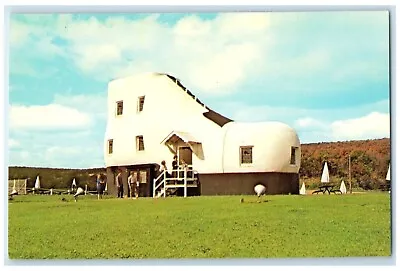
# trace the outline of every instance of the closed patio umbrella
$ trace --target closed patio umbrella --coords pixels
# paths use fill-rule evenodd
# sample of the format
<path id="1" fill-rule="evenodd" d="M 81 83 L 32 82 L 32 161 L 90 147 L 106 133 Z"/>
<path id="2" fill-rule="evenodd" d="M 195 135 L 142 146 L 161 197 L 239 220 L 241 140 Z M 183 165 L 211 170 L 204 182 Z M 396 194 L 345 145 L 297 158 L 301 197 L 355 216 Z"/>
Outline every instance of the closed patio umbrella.
<path id="1" fill-rule="evenodd" d="M 386 184 L 389 190 L 389 194 L 390 192 L 390 178 L 391 180 L 390 173 L 390 163 L 389 166 L 386 177 L 387 184 Z"/>
<path id="2" fill-rule="evenodd" d="M 303 182 L 302 186 L 299 193 L 302 195 L 306 195 L 305 183 Z"/>
<path id="3" fill-rule="evenodd" d="M 34 188 L 36 189 L 40 189 L 40 179 L 39 174 L 36 179 Z"/>
<path id="4" fill-rule="evenodd" d="M 346 194 L 347 193 L 347 189 L 345 184 L 344 181 L 342 181 L 340 186 L 340 190 L 342 194 Z"/>
<path id="5" fill-rule="evenodd" d="M 75 187 L 76 188 L 77 187 L 75 177 L 72 182 L 71 188 L 73 192 Z"/>
<path id="6" fill-rule="evenodd" d="M 324 183 L 329 183 L 330 178 L 329 177 L 329 172 L 327 162 L 325 162 L 321 178 L 321 182 Z"/>
<path id="7" fill-rule="evenodd" d="M 386 179 L 388 181 L 390 181 L 390 165 L 389 163 L 389 167 L 387 172 Z"/>

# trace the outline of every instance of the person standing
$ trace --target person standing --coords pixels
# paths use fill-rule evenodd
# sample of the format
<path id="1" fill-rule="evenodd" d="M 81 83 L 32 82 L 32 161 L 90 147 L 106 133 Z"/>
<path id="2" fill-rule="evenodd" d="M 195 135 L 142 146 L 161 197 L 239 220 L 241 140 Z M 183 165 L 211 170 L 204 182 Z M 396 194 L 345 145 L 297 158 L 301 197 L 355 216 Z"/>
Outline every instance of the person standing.
<path id="1" fill-rule="evenodd" d="M 134 190 L 134 184 L 135 186 L 134 177 L 134 173 L 135 172 L 131 171 L 129 176 L 128 179 L 128 186 L 130 197 L 133 198 Z"/>
<path id="2" fill-rule="evenodd" d="M 139 196 L 140 190 L 140 185 L 139 178 L 136 178 L 136 183 L 135 192 L 136 200 Z"/>
<path id="3" fill-rule="evenodd" d="M 102 176 L 100 175 L 102 174 L 97 174 L 96 185 L 98 197 L 98 199 L 102 198 L 103 192 L 104 192 L 105 182 Z"/>
<path id="4" fill-rule="evenodd" d="M 123 188 L 122 175 L 121 171 L 119 171 L 116 177 L 117 192 L 117 196 L 119 199 L 119 197 L 123 198 Z"/>
<path id="5" fill-rule="evenodd" d="M 172 161 L 172 170 L 177 170 L 178 168 L 178 156 L 174 155 L 174 159 Z M 172 171 L 172 175 L 175 179 L 177 175 L 176 172 L 176 171 Z"/>
<path id="6" fill-rule="evenodd" d="M 178 174 L 176 173 L 178 173 L 177 169 L 178 171 L 178 160 L 177 155 L 174 155 L 172 163 L 172 176 L 173 178 L 177 178 Z M 176 180 L 175 181 L 176 183 Z"/>
<path id="7" fill-rule="evenodd" d="M 167 171 L 167 168 L 165 160 L 164 159 L 161 163 L 160 169 L 160 173 L 164 173 L 162 172 Z"/>

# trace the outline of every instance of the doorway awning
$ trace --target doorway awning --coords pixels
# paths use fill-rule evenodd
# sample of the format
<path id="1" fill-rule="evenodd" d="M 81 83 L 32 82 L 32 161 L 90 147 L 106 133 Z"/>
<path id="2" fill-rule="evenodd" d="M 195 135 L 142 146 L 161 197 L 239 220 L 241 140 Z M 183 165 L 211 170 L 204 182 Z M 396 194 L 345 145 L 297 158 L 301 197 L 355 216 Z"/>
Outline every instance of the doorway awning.
<path id="1" fill-rule="evenodd" d="M 202 143 L 193 136 L 190 133 L 178 131 L 172 131 L 161 143 L 162 144 L 166 144 L 171 143 L 173 144 L 180 140 L 181 140 L 186 143 L 200 143 L 198 144 Z"/>
<path id="2" fill-rule="evenodd" d="M 176 153 L 177 151 L 177 146 L 179 146 L 182 141 L 193 151 L 199 159 L 204 160 L 204 155 L 202 147 L 202 143 L 192 135 L 190 133 L 178 131 L 172 131 L 161 143 L 161 144 L 165 144 L 171 151 L 171 152 Z"/>

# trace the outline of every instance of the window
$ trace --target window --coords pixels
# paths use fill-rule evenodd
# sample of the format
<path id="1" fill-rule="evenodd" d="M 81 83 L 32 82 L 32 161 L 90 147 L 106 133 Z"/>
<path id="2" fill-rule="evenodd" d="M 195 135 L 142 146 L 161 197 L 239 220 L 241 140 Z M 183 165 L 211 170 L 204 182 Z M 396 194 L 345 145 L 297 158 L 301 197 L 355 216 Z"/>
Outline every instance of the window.
<path id="1" fill-rule="evenodd" d="M 108 152 L 109 154 L 113 153 L 113 140 L 111 139 L 109 140 L 108 141 Z"/>
<path id="2" fill-rule="evenodd" d="M 117 107 L 116 115 L 119 116 L 117 115 L 122 115 L 123 113 L 123 101 L 118 101 L 117 103 L 116 101 Z"/>
<path id="3" fill-rule="evenodd" d="M 147 171 L 145 170 L 140 170 L 140 183 L 147 183 Z"/>
<path id="4" fill-rule="evenodd" d="M 240 147 L 240 158 L 241 164 L 252 164 L 252 150 L 253 146 L 242 146 L 244 147 Z"/>
<path id="5" fill-rule="evenodd" d="M 139 112 L 143 111 L 144 102 L 145 96 L 142 96 L 138 98 L 138 109 L 137 111 Z"/>
<path id="6" fill-rule="evenodd" d="M 143 151 L 144 149 L 144 145 L 143 136 L 137 136 L 136 139 L 136 143 L 137 151 Z"/>
<path id="7" fill-rule="evenodd" d="M 295 165 L 296 163 L 296 155 L 298 147 L 291 147 L 291 158 L 290 163 L 291 165 Z"/>

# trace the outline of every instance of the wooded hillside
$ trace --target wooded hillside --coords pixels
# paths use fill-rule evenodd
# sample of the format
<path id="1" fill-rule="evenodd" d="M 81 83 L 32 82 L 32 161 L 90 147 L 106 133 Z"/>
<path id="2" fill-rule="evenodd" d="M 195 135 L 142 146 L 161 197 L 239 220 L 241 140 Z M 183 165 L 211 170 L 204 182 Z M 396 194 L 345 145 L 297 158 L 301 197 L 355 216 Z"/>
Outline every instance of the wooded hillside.
<path id="1" fill-rule="evenodd" d="M 300 174 L 301 180 L 309 183 L 317 182 L 321 175 L 324 162 L 328 162 L 331 180 L 336 183 L 342 180 L 348 181 L 349 165 L 349 155 L 351 160 L 351 175 L 353 186 L 365 189 L 378 189 L 381 184 L 385 183 L 385 179 L 390 159 L 390 141 L 387 137 L 383 139 L 358 141 L 353 141 L 326 143 L 303 144 L 301 149 L 302 155 Z M 105 168 L 85 169 L 66 169 L 44 168 L 18 167 L 11 166 L 9 169 L 9 179 L 28 178 L 28 187 L 33 187 L 37 175 L 40 175 L 42 188 L 66 188 L 71 186 L 72 179 L 76 178 L 77 185 L 83 187 L 87 184 L 89 189 L 95 189 L 95 177 L 90 177 L 89 174 L 97 173 L 101 173 L 105 174 Z"/>
<path id="2" fill-rule="evenodd" d="M 343 180 L 347 181 L 349 174 L 349 158 L 350 156 L 351 174 L 351 178 L 353 183 L 356 187 L 360 187 L 364 189 L 377 189 L 381 184 L 385 183 L 385 180 L 390 160 L 390 141 L 387 137 L 383 139 L 356 141 L 337 142 L 329 143 L 323 143 L 303 144 L 301 149 L 302 155 L 300 174 L 300 178 L 307 180 L 310 178 L 320 178 L 322 172 L 324 161 L 328 163 L 330 175 L 333 180 L 339 182 Z"/>
<path id="3" fill-rule="evenodd" d="M 71 187 L 72 182 L 73 178 L 75 178 L 77 186 L 81 186 L 83 189 L 87 184 L 89 190 L 96 190 L 96 176 L 91 176 L 88 174 L 95 174 L 100 173 L 105 174 L 106 172 L 105 168 L 83 169 L 70 169 L 48 168 L 22 167 L 15 167 L 11 166 L 9 169 L 9 175 L 8 179 L 23 179 L 28 178 L 27 187 L 33 188 L 38 175 L 40 176 L 40 180 L 41 188 L 47 188 L 62 189 Z"/>

